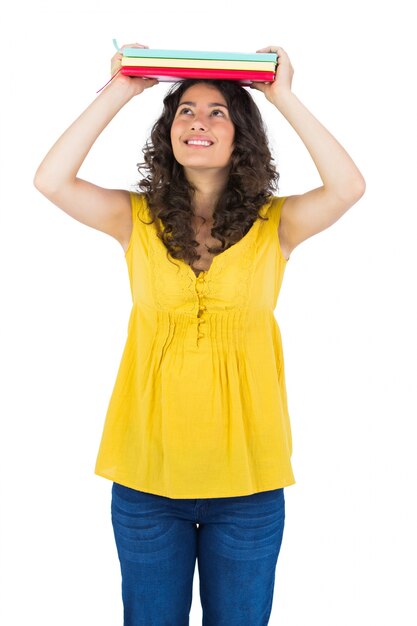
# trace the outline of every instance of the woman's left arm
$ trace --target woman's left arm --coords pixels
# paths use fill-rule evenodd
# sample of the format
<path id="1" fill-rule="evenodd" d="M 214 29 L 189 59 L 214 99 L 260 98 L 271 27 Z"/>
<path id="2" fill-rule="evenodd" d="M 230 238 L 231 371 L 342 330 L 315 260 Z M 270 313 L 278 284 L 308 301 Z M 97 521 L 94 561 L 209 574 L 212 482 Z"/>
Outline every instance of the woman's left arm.
<path id="1" fill-rule="evenodd" d="M 364 195 L 366 185 L 363 176 L 347 152 L 330 133 L 299 100 L 291 90 L 292 79 L 294 71 L 288 56 L 282 48 L 271 46 L 256 52 L 278 52 L 278 65 L 275 80 L 271 83 L 253 82 L 252 87 L 263 92 L 265 96 L 284 116 L 300 137 L 313 159 L 323 183 L 321 187 L 299 195 L 288 196 L 282 207 L 280 230 L 280 237 L 289 253 L 302 241 L 326 229 L 336 221 Z"/>

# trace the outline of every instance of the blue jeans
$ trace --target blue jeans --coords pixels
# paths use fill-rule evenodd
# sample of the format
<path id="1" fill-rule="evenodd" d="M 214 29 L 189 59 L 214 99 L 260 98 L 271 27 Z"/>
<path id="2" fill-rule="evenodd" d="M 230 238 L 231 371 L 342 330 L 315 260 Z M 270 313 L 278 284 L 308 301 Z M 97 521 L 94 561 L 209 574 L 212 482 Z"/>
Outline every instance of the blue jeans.
<path id="1" fill-rule="evenodd" d="M 282 540 L 285 517 L 284 488 L 244 496 L 201 499 L 174 499 L 136 490 L 113 482 L 111 509 L 112 521 L 122 577 L 122 594 L 124 610 L 124 626 L 188 626 L 192 599 L 193 579 L 196 559 L 198 563 L 201 602 L 203 613 L 203 626 L 264 626 L 268 624 L 273 598 L 276 566 Z"/>

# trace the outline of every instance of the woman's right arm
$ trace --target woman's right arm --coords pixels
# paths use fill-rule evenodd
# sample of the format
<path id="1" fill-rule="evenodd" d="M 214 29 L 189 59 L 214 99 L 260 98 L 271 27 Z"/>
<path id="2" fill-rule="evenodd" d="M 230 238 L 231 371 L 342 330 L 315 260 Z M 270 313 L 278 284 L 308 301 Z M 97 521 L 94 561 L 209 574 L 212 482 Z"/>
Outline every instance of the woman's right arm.
<path id="1" fill-rule="evenodd" d="M 131 98 L 143 92 L 143 90 L 158 83 L 155 79 L 133 78 L 119 74 L 109 84 L 61 136 L 49 151 L 37 169 L 34 180 L 35 187 L 53 203 L 75 219 L 91 227 L 104 232 L 116 238 L 124 246 L 129 241 L 132 225 L 129 191 L 103 188 L 77 177 L 78 171 L 95 141 L 112 119 Z M 116 71 L 120 65 L 121 53 L 117 53 L 112 60 L 112 72 Z M 145 47 L 139 44 L 130 44 L 129 47 Z"/>

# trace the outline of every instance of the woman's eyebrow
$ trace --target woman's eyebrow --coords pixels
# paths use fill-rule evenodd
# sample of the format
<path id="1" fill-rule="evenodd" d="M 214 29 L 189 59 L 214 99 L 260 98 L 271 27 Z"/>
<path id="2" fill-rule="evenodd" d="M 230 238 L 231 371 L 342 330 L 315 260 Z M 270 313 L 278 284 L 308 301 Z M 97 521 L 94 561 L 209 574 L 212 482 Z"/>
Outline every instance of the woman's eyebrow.
<path id="1" fill-rule="evenodd" d="M 183 101 L 185 102 L 180 102 L 178 106 L 184 105 L 190 105 L 195 107 L 197 103 L 189 101 Z M 216 106 L 220 106 L 225 108 L 227 109 L 229 108 L 225 105 L 221 103 L 216 103 L 209 103 L 208 106 L 212 107 Z"/>

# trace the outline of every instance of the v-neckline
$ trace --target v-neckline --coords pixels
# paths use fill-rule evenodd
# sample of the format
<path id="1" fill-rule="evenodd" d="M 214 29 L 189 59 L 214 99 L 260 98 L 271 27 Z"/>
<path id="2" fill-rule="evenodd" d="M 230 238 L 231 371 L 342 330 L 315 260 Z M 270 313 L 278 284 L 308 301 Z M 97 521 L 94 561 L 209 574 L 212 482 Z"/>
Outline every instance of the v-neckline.
<path id="1" fill-rule="evenodd" d="M 259 215 L 264 217 L 272 202 L 272 197 L 260 209 L 257 217 L 245 235 L 238 241 L 222 252 L 214 256 L 208 269 L 209 270 L 201 270 L 197 277 L 189 263 L 180 258 L 175 258 L 174 261 L 178 261 L 184 268 L 185 266 L 187 272 L 191 274 L 194 282 L 196 282 L 204 274 L 207 278 L 212 272 L 213 264 L 221 257 L 222 257 L 243 242 L 246 243 L 248 238 L 252 235 L 256 227 L 258 227 L 262 220 L 259 219 Z M 163 242 L 159 237 L 155 227 L 153 230 L 155 237 L 166 252 L 168 250 Z M 163 226 L 160 218 L 155 218 L 158 220 L 159 224 Z"/>

